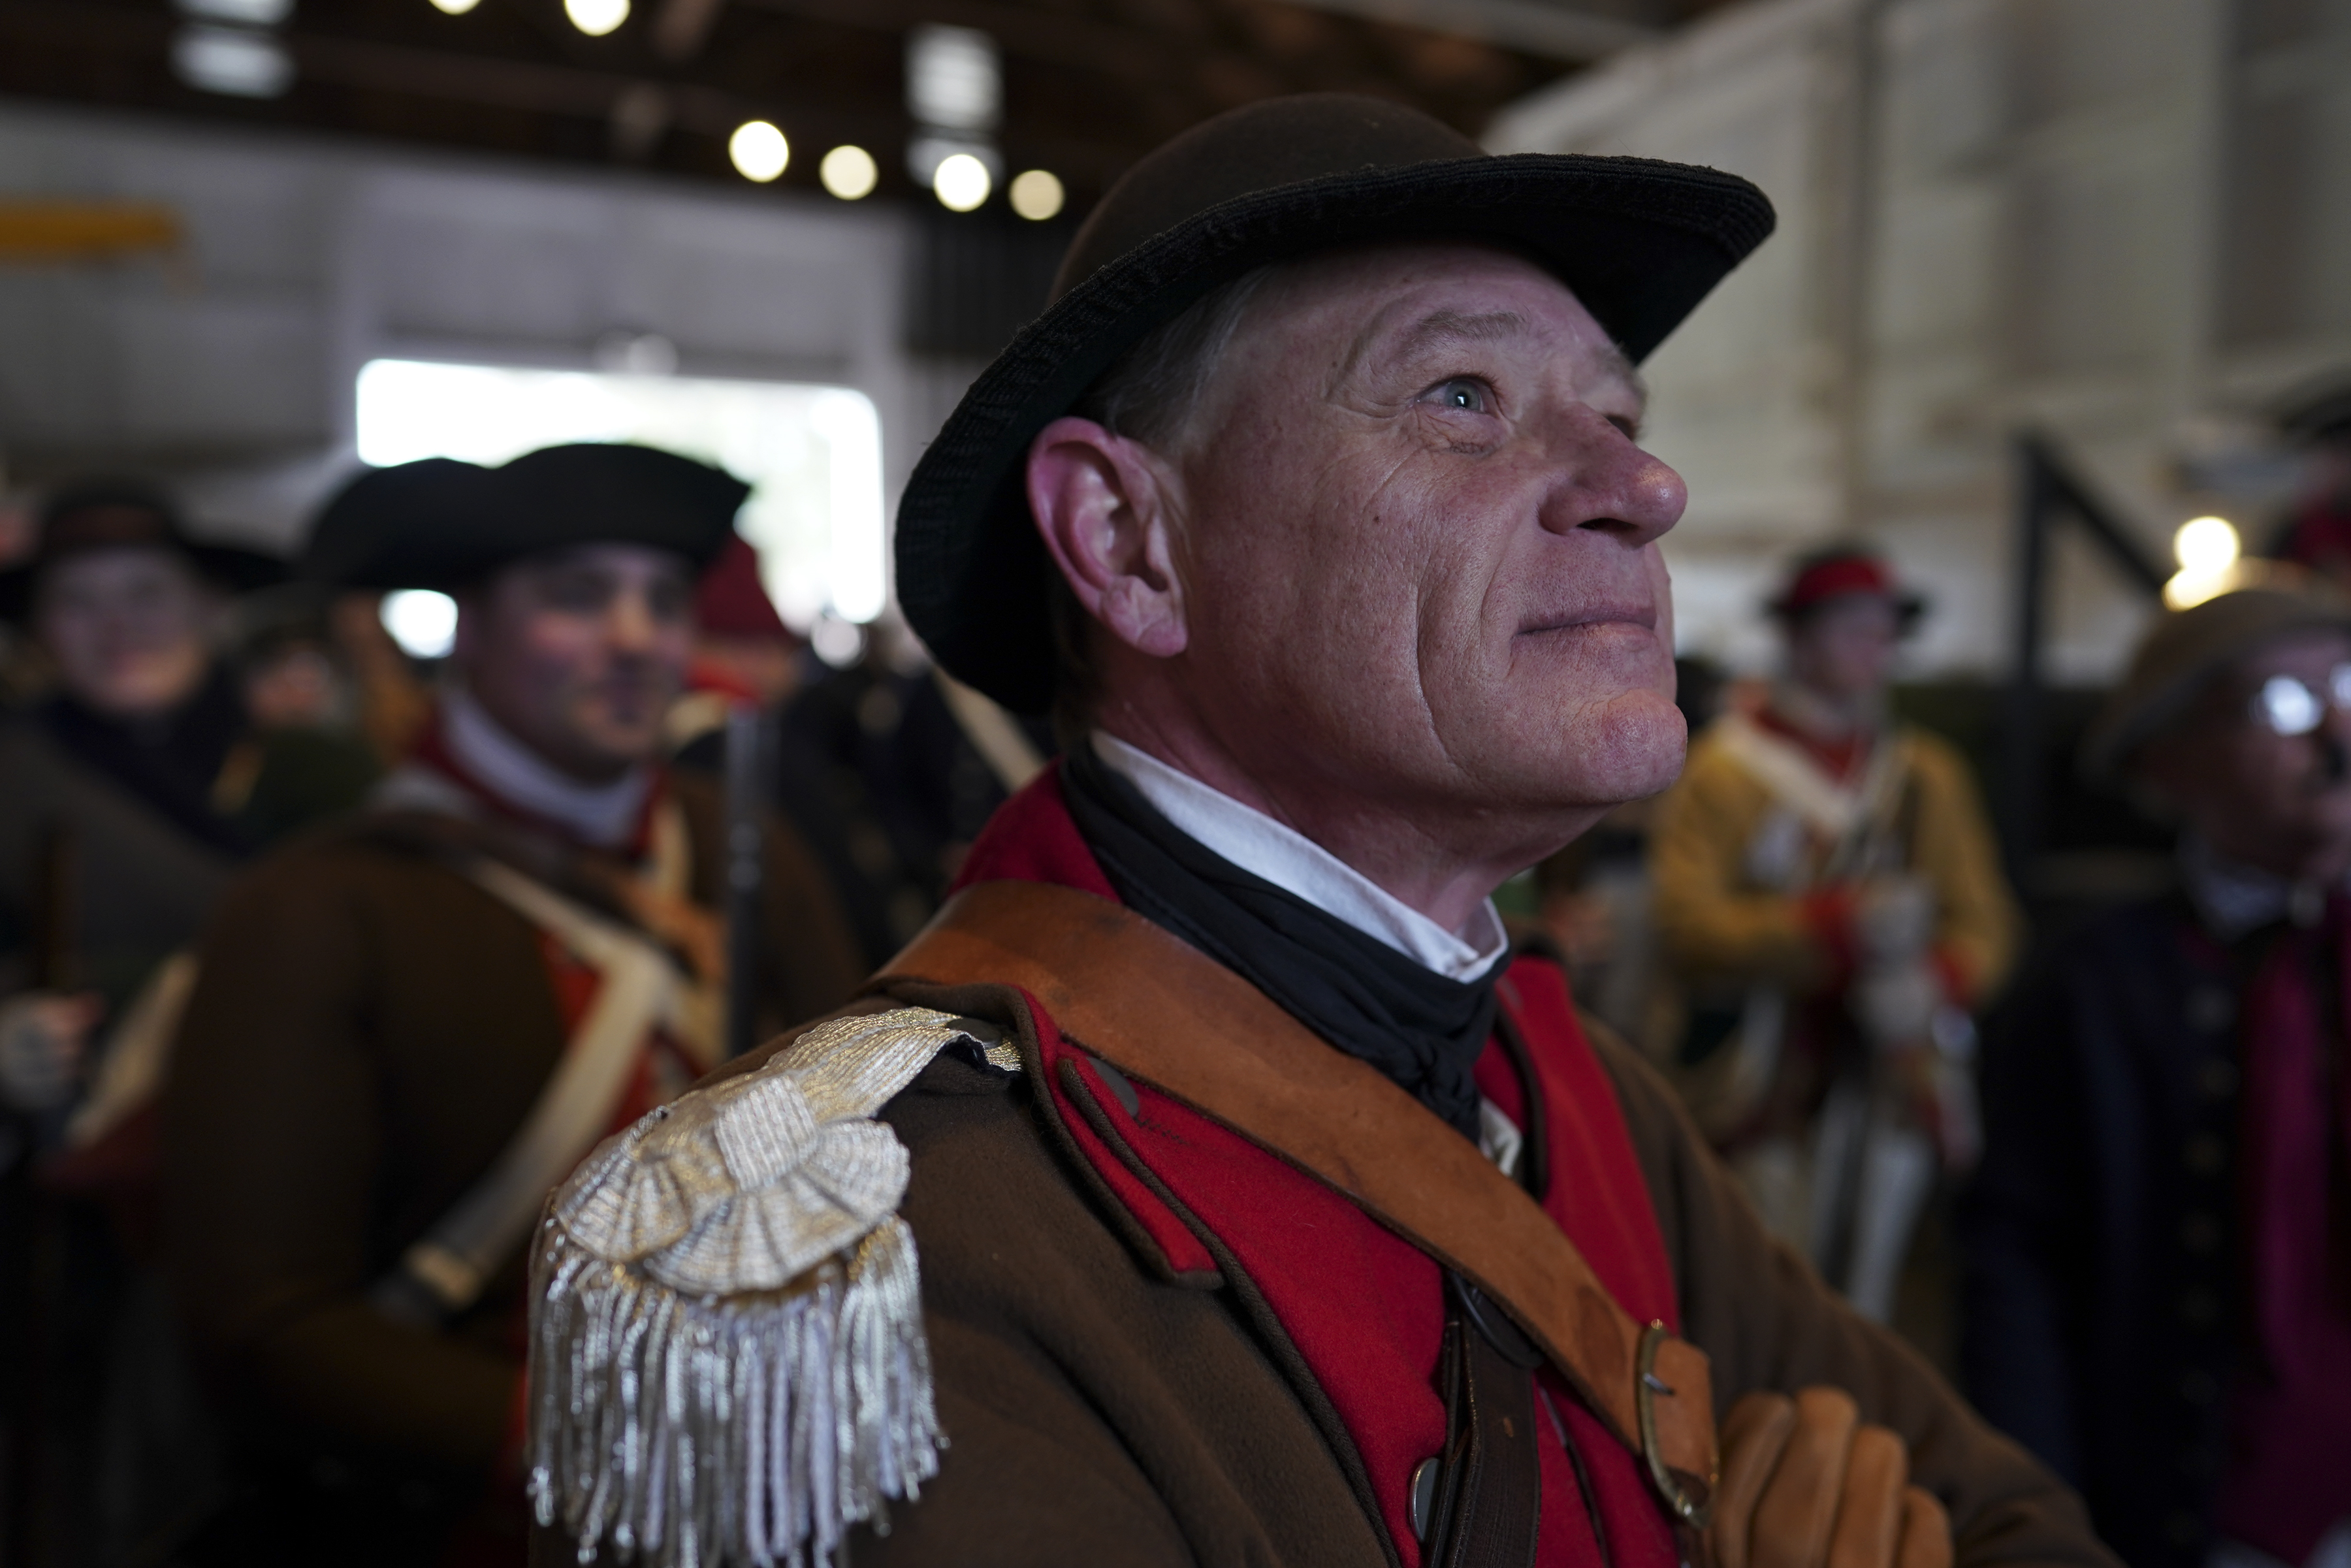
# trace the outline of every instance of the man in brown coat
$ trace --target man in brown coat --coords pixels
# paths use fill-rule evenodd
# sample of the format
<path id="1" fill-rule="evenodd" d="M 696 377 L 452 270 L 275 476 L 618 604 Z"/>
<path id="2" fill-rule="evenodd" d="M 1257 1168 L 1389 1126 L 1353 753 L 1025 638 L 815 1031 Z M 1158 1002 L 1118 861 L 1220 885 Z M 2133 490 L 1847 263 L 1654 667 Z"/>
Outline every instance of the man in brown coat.
<path id="1" fill-rule="evenodd" d="M 1667 580 L 1655 545 L 1683 508 L 1680 479 L 1635 444 L 1644 397 L 1633 367 L 1771 227 L 1769 204 L 1741 180 L 1632 159 L 1494 157 L 1422 115 L 1362 99 L 1323 96 L 1261 103 L 1202 125 L 1137 165 L 1093 213 L 1064 265 L 1057 302 L 984 374 L 925 456 L 900 509 L 897 581 L 910 619 L 948 671 L 1016 710 L 1059 705 L 1066 759 L 1009 800 L 972 848 L 958 893 L 855 1009 L 744 1062 L 599 1149 L 552 1200 L 535 1249 L 531 1471 L 546 1562 L 809 1563 L 846 1548 L 859 1563 L 1642 1564 L 1938 1564 L 2107 1563 L 2067 1491 L 1770 1238 L 1656 1079 L 1623 1048 L 1584 1033 L 1554 963 L 1510 952 L 1488 894 L 1679 766 Z"/>
<path id="2" fill-rule="evenodd" d="M 695 572 L 728 538 L 745 487 L 726 475 L 650 448 L 580 445 L 540 451 L 492 472 L 445 463 L 384 471 L 357 480 L 323 518 L 312 561 L 347 586 L 448 588 L 461 604 L 452 674 L 421 744 L 359 819 L 281 853 L 231 891 L 210 932 L 164 1101 L 170 1258 L 181 1306 L 236 1424 L 240 1499 L 193 1549 L 195 1560 L 432 1563 L 452 1549 L 452 1520 L 474 1511 L 459 1539 L 494 1543 L 501 1499 L 519 1500 L 521 1242 L 548 1189 L 594 1140 L 669 1098 L 719 1061 L 725 946 L 716 919 L 725 815 L 711 788 L 656 766 L 658 737 L 690 655 Z M 821 878 L 798 840 L 769 824 L 759 1002 L 768 1028 L 841 1002 L 858 977 L 855 954 Z M 508 1503 L 506 1555 L 520 1556 L 519 1511 Z"/>

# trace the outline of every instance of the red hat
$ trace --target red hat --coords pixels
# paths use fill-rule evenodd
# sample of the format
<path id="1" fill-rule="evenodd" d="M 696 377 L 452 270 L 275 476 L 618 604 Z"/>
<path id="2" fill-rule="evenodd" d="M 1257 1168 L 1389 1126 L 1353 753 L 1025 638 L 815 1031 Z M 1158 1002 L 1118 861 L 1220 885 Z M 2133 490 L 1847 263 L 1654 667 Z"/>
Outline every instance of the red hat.
<path id="1" fill-rule="evenodd" d="M 738 535 L 730 535 L 697 585 L 695 604 L 696 625 L 702 632 L 726 638 L 790 643 L 799 642 L 778 614 L 761 581 L 757 550 Z"/>
<path id="2" fill-rule="evenodd" d="M 1852 547 L 1836 547 L 1807 556 L 1798 562 L 1787 585 L 1766 606 L 1776 618 L 1791 621 L 1831 599 L 1857 594 L 1874 595 L 1892 601 L 1906 628 L 1924 611 L 1923 599 L 1897 583 L 1886 561 L 1872 550 Z"/>

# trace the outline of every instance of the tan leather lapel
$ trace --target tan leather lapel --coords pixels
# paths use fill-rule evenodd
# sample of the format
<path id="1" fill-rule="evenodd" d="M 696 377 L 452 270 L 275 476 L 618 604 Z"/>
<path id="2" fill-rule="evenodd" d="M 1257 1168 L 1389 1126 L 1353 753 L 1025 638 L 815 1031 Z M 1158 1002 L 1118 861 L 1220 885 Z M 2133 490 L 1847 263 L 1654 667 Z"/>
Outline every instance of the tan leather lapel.
<path id="1" fill-rule="evenodd" d="M 1036 995 L 1062 1034 L 1121 1069 L 1186 1102 L 1346 1195 L 1373 1217 L 1498 1300 L 1623 1443 L 1678 1474 L 1656 1479 L 1671 1501 L 1676 1485 L 1701 1504 L 1715 1478 L 1715 1442 L 1708 1360 L 1697 1347 L 1637 1322 L 1613 1300 L 1573 1244 L 1532 1198 L 1455 1132 L 1376 1070 L 1329 1046 L 1240 977 L 1124 907 L 1070 888 L 1026 882 L 990 882 L 962 891 L 874 980 L 1015 984 Z M 1654 1356 L 1647 1399 L 1655 1437 L 1646 1447 L 1638 1361 L 1646 1334 Z"/>

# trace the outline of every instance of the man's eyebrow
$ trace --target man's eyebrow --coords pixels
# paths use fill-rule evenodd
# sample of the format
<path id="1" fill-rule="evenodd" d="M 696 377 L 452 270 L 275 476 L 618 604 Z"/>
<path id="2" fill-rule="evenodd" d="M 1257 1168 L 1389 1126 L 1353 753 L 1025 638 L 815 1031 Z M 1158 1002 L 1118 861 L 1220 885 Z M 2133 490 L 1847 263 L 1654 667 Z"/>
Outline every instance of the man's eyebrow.
<path id="1" fill-rule="evenodd" d="M 1429 348 L 1459 342 L 1490 342 L 1525 334 L 1529 329 L 1525 319 L 1514 311 L 1499 311 L 1476 314 L 1442 308 L 1429 313 L 1396 336 L 1390 351 L 1400 358 L 1421 352 Z"/>
<path id="2" fill-rule="evenodd" d="M 1457 343 L 1498 341 L 1527 334 L 1531 329 L 1525 318 L 1513 311 L 1474 313 L 1441 308 L 1426 315 L 1397 334 L 1384 348 L 1381 357 L 1405 360 L 1427 350 Z M 1614 341 L 1604 342 L 1598 350 L 1602 375 L 1621 381 L 1645 409 L 1649 395 L 1646 382 L 1628 356 Z M 1373 334 L 1367 332 L 1350 359 L 1348 369 L 1353 370 L 1374 350 Z"/>

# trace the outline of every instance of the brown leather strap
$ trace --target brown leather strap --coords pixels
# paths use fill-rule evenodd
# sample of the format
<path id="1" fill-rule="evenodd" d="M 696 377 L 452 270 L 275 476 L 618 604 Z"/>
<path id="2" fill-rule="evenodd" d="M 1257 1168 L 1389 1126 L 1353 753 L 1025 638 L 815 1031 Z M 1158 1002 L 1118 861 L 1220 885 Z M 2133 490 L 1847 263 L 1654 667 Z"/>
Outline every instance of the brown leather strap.
<path id="1" fill-rule="evenodd" d="M 1532 1198 L 1458 1134 L 1375 1069 L 1331 1047 L 1241 977 L 1123 906 L 1070 888 L 1026 882 L 990 882 L 966 888 L 874 979 L 876 988 L 893 980 L 1016 985 L 1036 996 L 1064 1036 L 1313 1175 L 1500 1303 L 1620 1441 L 1646 1458 L 1661 1492 L 1685 1521 L 1702 1526 L 1717 1469 L 1708 1357 L 1693 1345 L 1635 1320 L 1610 1296 L 1572 1242 Z"/>

